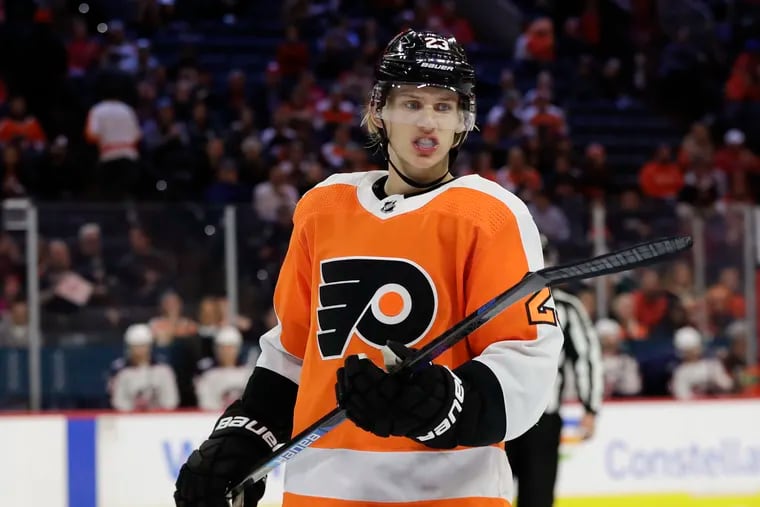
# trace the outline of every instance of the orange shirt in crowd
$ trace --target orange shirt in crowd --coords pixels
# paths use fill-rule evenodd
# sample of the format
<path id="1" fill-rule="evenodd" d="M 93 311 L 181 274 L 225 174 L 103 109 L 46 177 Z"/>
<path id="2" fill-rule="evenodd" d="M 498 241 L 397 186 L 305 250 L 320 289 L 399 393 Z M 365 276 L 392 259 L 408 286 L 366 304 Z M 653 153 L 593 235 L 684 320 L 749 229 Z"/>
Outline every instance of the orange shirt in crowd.
<path id="1" fill-rule="evenodd" d="M 675 197 L 684 185 L 683 176 L 681 169 L 675 162 L 664 163 L 651 161 L 643 166 L 639 174 L 639 184 L 643 193 L 650 197 L 665 199 Z"/>
<path id="2" fill-rule="evenodd" d="M 22 120 L 16 120 L 8 117 L 0 120 L 0 143 L 7 143 L 17 138 L 21 138 L 26 142 L 32 144 L 44 144 L 46 141 L 46 136 L 37 119 L 32 116 L 28 116 Z"/>

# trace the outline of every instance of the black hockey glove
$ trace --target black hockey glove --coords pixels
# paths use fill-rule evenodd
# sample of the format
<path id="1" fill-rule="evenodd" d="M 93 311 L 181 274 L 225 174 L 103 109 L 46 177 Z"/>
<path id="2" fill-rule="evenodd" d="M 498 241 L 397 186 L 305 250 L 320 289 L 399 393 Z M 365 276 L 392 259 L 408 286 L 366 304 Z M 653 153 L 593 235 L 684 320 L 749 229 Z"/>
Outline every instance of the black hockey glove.
<path id="1" fill-rule="evenodd" d="M 274 435 L 263 425 L 246 415 L 242 408 L 242 402 L 238 400 L 229 406 L 217 422 L 209 438 L 196 450 L 190 456 L 185 464 L 181 467 L 176 483 L 176 489 L 174 496 L 176 507 L 227 507 L 225 492 L 246 477 L 254 464 L 270 454 L 277 441 Z M 265 484 L 263 479 L 244 490 L 244 507 L 255 507 L 264 494 Z"/>
<path id="2" fill-rule="evenodd" d="M 433 448 L 452 448 L 459 445 L 458 426 L 461 417 L 467 390 L 462 380 L 454 373 L 444 366 L 432 364 L 410 376 L 402 375 L 390 375 L 367 359 L 353 355 L 347 358 L 344 366 L 337 371 L 336 395 L 340 407 L 346 410 L 347 415 L 358 427 L 382 437 L 391 435 L 408 437 Z M 415 351 L 395 342 L 388 342 L 387 346 L 400 360 Z"/>

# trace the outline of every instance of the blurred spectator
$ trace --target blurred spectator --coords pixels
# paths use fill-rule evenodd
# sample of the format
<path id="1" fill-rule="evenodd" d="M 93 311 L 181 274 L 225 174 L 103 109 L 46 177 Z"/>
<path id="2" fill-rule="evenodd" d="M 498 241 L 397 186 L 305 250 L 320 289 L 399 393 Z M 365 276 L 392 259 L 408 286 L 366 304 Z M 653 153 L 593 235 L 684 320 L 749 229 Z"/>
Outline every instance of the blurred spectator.
<path id="1" fill-rule="evenodd" d="M 11 302 L 9 311 L 3 313 L 0 317 L 0 348 L 5 347 L 29 347 L 28 324 L 28 309 L 26 301 L 20 299 Z"/>
<path id="2" fill-rule="evenodd" d="M 255 265 L 258 269 L 257 277 L 261 280 L 263 276 L 273 283 L 275 281 L 288 246 L 293 227 L 293 206 L 283 205 L 277 211 L 277 221 L 264 222 L 257 235 L 251 235 L 248 241 L 248 247 L 251 252 L 251 256 L 255 261 Z"/>
<path id="3" fill-rule="evenodd" d="M 652 236 L 652 222 L 653 218 L 649 212 L 643 205 L 637 189 L 629 188 L 622 191 L 617 202 L 611 204 L 606 215 L 608 229 L 611 235 L 611 243 L 617 248 L 628 246 L 645 241 Z"/>
<path id="4" fill-rule="evenodd" d="M 648 338 L 657 338 L 672 335 L 673 330 L 670 319 L 674 306 L 678 304 L 676 298 L 662 287 L 660 275 L 655 269 L 643 268 L 638 273 L 639 288 L 633 292 L 635 317 L 637 322 L 641 324 L 645 330 Z"/>
<path id="5" fill-rule="evenodd" d="M 40 266 L 40 299 L 41 305 L 45 311 L 56 314 L 72 314 L 87 303 L 92 295 L 93 285 L 82 277 L 72 270 L 72 264 L 69 246 L 63 240 L 55 239 L 50 241 L 47 248 L 48 254 L 47 261 Z"/>
<path id="6" fill-rule="evenodd" d="M 551 97 L 550 92 L 543 90 L 538 90 L 535 95 L 531 105 L 527 105 L 522 112 L 523 126 L 526 135 L 539 138 L 545 142 L 553 143 L 557 142 L 560 138 L 567 135 L 568 129 L 564 111 L 559 107 L 551 103 Z"/>
<path id="7" fill-rule="evenodd" d="M 15 273 L 6 273 L 2 279 L 2 291 L 0 294 L 0 313 L 4 313 L 10 310 L 10 308 L 15 301 L 22 299 L 23 293 L 20 276 Z"/>
<path id="8" fill-rule="evenodd" d="M 13 275 L 22 265 L 24 261 L 21 250 L 11 234 L 3 230 L 0 230 L 0 279 L 6 280 L 6 277 Z M 4 309 L 0 305 L 0 310 Z"/>
<path id="9" fill-rule="evenodd" d="M 137 58 L 137 47 L 133 42 L 128 39 L 123 21 L 115 19 L 109 22 L 103 54 L 105 61 L 101 63 L 103 67 L 109 67 L 117 69 L 121 71 L 129 72 L 129 67 Z"/>
<path id="10" fill-rule="evenodd" d="M 693 270 L 688 262 L 681 260 L 677 260 L 670 263 L 669 267 L 665 276 L 664 286 L 667 291 L 679 298 L 682 303 L 696 298 L 695 287 L 693 277 Z"/>
<path id="11" fill-rule="evenodd" d="M 183 304 L 182 298 L 176 292 L 168 291 L 161 297 L 159 306 L 160 314 L 152 318 L 148 323 L 156 344 L 163 347 L 170 345 L 177 339 L 195 336 L 197 333 L 198 325 L 192 320 L 184 315 Z"/>
<path id="12" fill-rule="evenodd" d="M 670 200 L 675 199 L 682 188 L 684 183 L 684 179 L 682 171 L 678 164 L 673 161 L 671 148 L 666 144 L 661 144 L 655 152 L 653 158 L 642 167 L 639 173 L 639 185 L 645 196 L 660 199 Z"/>
<path id="13" fill-rule="evenodd" d="M 267 153 L 274 158 L 278 158 L 283 145 L 286 145 L 296 139 L 296 132 L 288 125 L 288 117 L 282 109 L 278 109 L 272 119 L 272 125 L 264 130 L 261 134 L 260 139 L 264 146 Z"/>
<path id="14" fill-rule="evenodd" d="M 238 163 L 240 181 L 248 185 L 252 188 L 268 179 L 268 161 L 264 159 L 263 150 L 263 145 L 257 136 L 249 136 L 242 140 L 240 146 L 241 158 Z"/>
<path id="15" fill-rule="evenodd" d="M 529 23 L 524 31 L 516 40 L 514 54 L 514 59 L 518 61 L 533 61 L 543 63 L 554 61 L 555 55 L 554 29 L 552 20 L 548 18 L 538 18 Z"/>
<path id="16" fill-rule="evenodd" d="M 248 90 L 247 77 L 244 71 L 238 68 L 234 68 L 228 74 L 227 79 L 226 98 L 226 109 L 225 113 L 228 118 L 235 117 L 240 110 L 248 105 Z"/>
<path id="17" fill-rule="evenodd" d="M 115 283 L 115 278 L 112 266 L 109 266 L 102 249 L 102 233 L 99 225 L 94 223 L 88 223 L 81 226 L 78 233 L 78 247 L 74 255 L 73 265 L 74 271 L 93 284 L 92 298 L 89 304 L 103 304 L 109 302 L 111 288 Z"/>
<path id="18" fill-rule="evenodd" d="M 351 138 L 351 130 L 350 126 L 345 124 L 337 127 L 331 140 L 323 144 L 321 150 L 322 157 L 329 165 L 333 171 L 338 171 L 343 168 L 347 154 L 353 149 L 358 148 L 358 146 Z"/>
<path id="19" fill-rule="evenodd" d="M 174 104 L 170 98 L 165 97 L 158 100 L 156 104 L 156 118 L 143 123 L 144 144 L 153 164 L 158 170 L 159 177 L 167 183 L 170 191 L 178 196 L 192 195 L 194 188 L 193 160 L 189 150 L 190 140 L 185 123 L 178 119 Z"/>
<path id="20" fill-rule="evenodd" d="M 715 152 L 714 163 L 715 167 L 728 174 L 741 169 L 739 163 L 743 153 L 749 149 L 745 144 L 746 137 L 742 130 L 733 128 L 726 131 L 723 138 L 723 146 Z M 752 168 L 759 170 L 760 168 Z"/>
<path id="21" fill-rule="evenodd" d="M 625 98 L 629 93 L 629 88 L 623 73 L 622 63 L 619 58 L 609 58 L 605 63 L 602 69 L 600 82 L 602 97 L 617 103 L 619 107 L 626 104 L 620 100 Z"/>
<path id="22" fill-rule="evenodd" d="M 494 165 L 492 152 L 485 150 L 478 152 L 474 157 L 474 162 L 471 169 L 471 174 L 476 174 L 483 178 L 487 179 L 491 181 L 496 181 L 497 175 Z"/>
<path id="23" fill-rule="evenodd" d="M 317 130 L 321 130 L 325 128 L 333 128 L 343 126 L 349 126 L 356 121 L 356 107 L 351 101 L 346 99 L 343 89 L 340 85 L 334 85 L 329 96 L 321 99 L 317 102 L 315 107 L 314 126 Z"/>
<path id="24" fill-rule="evenodd" d="M 127 293 L 127 299 L 133 303 L 149 306 L 156 304 L 159 296 L 167 287 L 170 280 L 174 273 L 174 262 L 168 254 L 154 247 L 151 239 L 143 228 L 134 226 L 129 229 L 129 245 L 130 251 L 123 255 L 117 265 L 117 270 L 120 281 Z"/>
<path id="25" fill-rule="evenodd" d="M 718 359 L 706 357 L 703 352 L 702 338 L 698 330 L 691 327 L 685 327 L 677 330 L 674 336 L 674 346 L 682 361 L 674 370 L 671 382 L 671 392 L 676 399 L 692 399 L 696 397 L 728 393 L 733 387 L 733 382 Z"/>
<path id="26" fill-rule="evenodd" d="M 137 40 L 135 46 L 137 50 L 136 53 L 128 55 L 121 63 L 120 68 L 124 71 L 139 78 L 147 78 L 160 64 L 156 57 L 151 54 L 151 42 L 147 39 L 143 38 Z"/>
<path id="27" fill-rule="evenodd" d="M 249 199 L 249 188 L 244 184 L 239 181 L 238 168 L 235 160 L 231 158 L 225 158 L 221 162 L 216 175 L 216 180 L 206 189 L 205 198 L 206 202 L 213 205 L 224 205 L 247 202 Z"/>
<path id="28" fill-rule="evenodd" d="M 81 194 L 85 185 L 88 169 L 86 164 L 82 164 L 80 160 L 75 160 L 76 154 L 72 152 L 69 140 L 66 136 L 60 135 L 54 138 L 48 150 L 39 162 L 34 183 L 34 192 L 36 197 L 41 200 L 50 201 L 65 199 L 70 199 Z"/>
<path id="29" fill-rule="evenodd" d="M 342 15 L 330 25 L 325 34 L 317 43 L 320 50 L 320 55 L 315 67 L 315 73 L 319 79 L 335 79 L 342 73 L 350 69 L 359 48 L 359 36 L 351 27 L 348 17 Z"/>
<path id="30" fill-rule="evenodd" d="M 521 113 L 521 101 L 519 93 L 514 91 L 503 94 L 500 102 L 491 107 L 487 115 L 483 132 L 483 140 L 490 144 L 497 144 L 503 141 L 515 141 L 522 135 L 523 129 L 523 123 Z"/>
<path id="31" fill-rule="evenodd" d="M 218 303 L 222 318 L 222 326 L 232 326 L 244 333 L 248 332 L 252 327 L 252 323 L 251 319 L 243 315 L 239 314 L 230 317 L 229 302 L 226 297 L 218 297 Z M 292 213 L 290 216 L 292 223 Z"/>
<path id="32" fill-rule="evenodd" d="M 74 17 L 71 21 L 71 37 L 67 44 L 68 60 L 68 68 L 69 76 L 74 77 L 78 77 L 82 76 L 95 67 L 100 58 L 101 48 L 97 39 L 89 36 L 87 23 L 85 19 L 80 17 Z"/>
<path id="33" fill-rule="evenodd" d="M 551 202 L 548 195 L 541 191 L 533 192 L 532 200 L 527 206 L 539 230 L 543 234 L 547 237 L 550 242 L 560 244 L 570 239 L 570 227 L 566 217 L 560 208 Z"/>
<path id="34" fill-rule="evenodd" d="M 706 317 L 710 332 L 715 335 L 722 335 L 727 327 L 731 323 L 736 320 L 744 317 L 745 309 L 744 299 L 741 294 L 733 291 L 727 286 L 722 283 L 719 283 L 710 287 L 705 294 Z"/>
<path id="35" fill-rule="evenodd" d="M 457 14 L 457 8 L 455 0 L 444 0 L 441 4 L 439 11 L 434 18 L 430 18 L 429 23 L 432 19 L 436 19 L 442 33 L 454 36 L 460 44 L 467 46 L 475 40 L 474 32 L 468 20 L 464 17 Z"/>
<path id="36" fill-rule="evenodd" d="M 713 207 L 725 192 L 725 179 L 722 174 L 713 167 L 710 159 L 699 157 L 693 157 L 684 178 L 684 185 L 679 193 L 678 200 L 682 203 L 688 205 L 688 209 L 706 211 Z"/>
<path id="37" fill-rule="evenodd" d="M 136 113 L 132 107 L 120 100 L 116 83 L 103 83 L 104 98 L 89 110 L 85 130 L 85 136 L 88 141 L 97 145 L 99 154 L 99 163 L 93 179 L 96 183 L 95 196 L 106 201 L 123 199 L 134 195 L 139 179 L 139 154 L 137 144 L 142 136 Z M 114 79 L 107 77 L 103 79 Z"/>
<path id="38" fill-rule="evenodd" d="M 721 350 L 720 355 L 724 368 L 731 378 L 733 383 L 733 391 L 736 393 L 742 393 L 748 388 L 754 387 L 750 381 L 750 374 L 747 367 L 747 346 L 750 338 L 745 320 L 736 320 L 729 325 L 725 330 L 725 334 L 728 339 L 728 345 L 727 349 Z"/>
<path id="39" fill-rule="evenodd" d="M 242 337 L 240 333 L 235 327 L 228 326 L 220 329 L 214 339 L 214 358 L 203 358 L 198 365 L 199 372 L 194 381 L 198 407 L 204 410 L 215 411 L 222 411 L 230 404 L 241 397 L 251 372 L 250 368 L 241 361 L 240 353 L 242 344 Z"/>
<path id="40" fill-rule="evenodd" d="M 218 298 L 211 296 L 206 296 L 201 299 L 198 305 L 197 323 L 198 321 L 197 334 L 202 338 L 214 339 L 222 324 L 223 318 L 222 310 Z"/>
<path id="41" fill-rule="evenodd" d="M 9 99 L 8 115 L 4 118 L 0 119 L 0 145 L 16 142 L 23 149 L 31 149 L 39 151 L 44 149 L 47 142 L 47 138 L 38 119 L 27 111 L 27 105 L 26 100 L 23 96 L 15 95 Z"/>
<path id="42" fill-rule="evenodd" d="M 300 39 L 299 28 L 295 25 L 288 25 L 285 30 L 285 38 L 278 46 L 276 52 L 276 60 L 279 69 L 279 73 L 286 79 L 293 79 L 309 67 L 310 57 L 308 45 Z"/>
<path id="43" fill-rule="evenodd" d="M 575 73 L 575 78 L 572 83 L 569 95 L 572 98 L 579 101 L 589 101 L 596 100 L 601 93 L 601 89 L 599 81 L 599 77 L 594 58 L 590 55 L 584 54 L 579 57 Z"/>
<path id="44" fill-rule="evenodd" d="M 712 164 L 715 151 L 709 130 L 704 123 L 696 122 L 691 125 L 689 132 L 684 137 L 680 146 L 678 157 L 678 162 L 685 168 L 689 167 L 695 160 L 700 160 L 704 161 L 708 164 Z"/>
<path id="45" fill-rule="evenodd" d="M 517 195 L 527 202 L 531 201 L 534 193 L 540 191 L 542 186 L 542 182 L 541 177 L 537 170 L 526 163 L 524 152 L 520 147 L 515 146 L 509 150 L 507 163 L 508 164 L 496 171 L 495 181 L 508 190 Z"/>
<path id="46" fill-rule="evenodd" d="M 638 364 L 634 358 L 622 351 L 623 331 L 619 323 L 611 319 L 600 319 L 596 324 L 596 330 L 601 343 L 604 384 L 604 399 L 638 395 L 641 391 L 642 381 Z"/>
<path id="47" fill-rule="evenodd" d="M 636 299 L 633 293 L 623 293 L 616 296 L 613 300 L 611 305 L 613 314 L 617 321 L 620 323 L 624 338 L 628 340 L 642 340 L 647 338 L 647 328 L 637 320 L 637 312 Z"/>
<path id="48" fill-rule="evenodd" d="M 705 106 L 699 102 L 705 102 L 700 75 L 703 71 L 707 58 L 700 46 L 700 41 L 694 40 L 690 29 L 686 26 L 682 26 L 677 31 L 673 40 L 662 49 L 658 72 L 660 81 L 659 88 L 663 105 L 675 113 L 683 116 L 687 119 L 701 116 L 705 110 Z"/>
<path id="49" fill-rule="evenodd" d="M 751 39 L 746 41 L 744 49 L 736 58 L 732 66 L 731 72 L 725 87 L 725 98 L 730 102 L 760 102 L 760 39 Z"/>
<path id="50" fill-rule="evenodd" d="M 0 159 L 0 176 L 1 180 L 0 195 L 4 198 L 22 197 L 27 195 L 27 187 L 24 183 L 29 177 L 29 163 L 22 158 L 22 153 L 19 147 L 15 144 L 8 144 L 4 146 L 0 145 L 0 149 L 2 152 L 2 159 Z"/>
<path id="51" fill-rule="evenodd" d="M 124 337 L 126 348 L 125 357 L 115 360 L 111 368 L 111 377 L 108 388 L 112 408 L 121 411 L 169 410 L 177 408 L 179 400 L 176 379 L 171 367 L 160 362 L 152 356 L 153 336 L 149 326 L 142 324 L 135 324 L 127 328 Z"/>
<path id="52" fill-rule="evenodd" d="M 285 205 L 294 208 L 299 198 L 298 192 L 294 186 L 288 182 L 291 170 L 287 164 L 281 163 L 271 169 L 268 181 L 260 183 L 254 187 L 253 194 L 253 205 L 260 219 L 267 221 L 276 221 L 278 210 Z"/>
<path id="53" fill-rule="evenodd" d="M 608 166 L 606 148 L 600 143 L 594 142 L 589 144 L 586 148 L 581 166 L 581 178 L 582 192 L 588 199 L 592 200 L 601 199 L 606 195 L 616 193 L 617 189 L 611 169 Z"/>

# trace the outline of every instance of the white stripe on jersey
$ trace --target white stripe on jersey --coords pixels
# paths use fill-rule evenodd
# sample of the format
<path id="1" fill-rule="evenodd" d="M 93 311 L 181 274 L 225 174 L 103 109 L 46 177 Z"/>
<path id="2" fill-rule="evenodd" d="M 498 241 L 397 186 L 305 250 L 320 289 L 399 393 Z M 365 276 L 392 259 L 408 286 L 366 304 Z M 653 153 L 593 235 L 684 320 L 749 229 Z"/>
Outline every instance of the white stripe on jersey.
<path id="1" fill-rule="evenodd" d="M 297 458 L 287 464 L 287 472 L 285 476 L 285 492 L 301 495 L 342 500 L 382 502 L 408 502 L 475 497 L 503 498 L 512 502 L 513 488 L 511 471 L 503 447 L 487 446 L 453 451 L 445 450 L 410 452 L 372 452 L 341 449 L 306 448 Z M 452 471 L 456 471 L 457 481 L 451 481 Z M 388 483 L 388 477 L 393 477 L 393 484 Z"/>

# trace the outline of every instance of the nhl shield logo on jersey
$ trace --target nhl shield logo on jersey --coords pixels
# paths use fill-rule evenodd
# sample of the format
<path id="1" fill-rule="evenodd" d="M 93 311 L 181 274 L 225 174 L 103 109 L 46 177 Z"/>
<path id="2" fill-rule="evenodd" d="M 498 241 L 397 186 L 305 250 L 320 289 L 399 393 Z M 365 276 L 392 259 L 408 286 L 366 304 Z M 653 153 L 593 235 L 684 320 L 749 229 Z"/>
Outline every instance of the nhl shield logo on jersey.
<path id="1" fill-rule="evenodd" d="M 391 212 L 395 209 L 396 205 L 396 200 L 391 200 L 384 202 L 381 208 L 381 212 L 385 213 L 389 213 Z"/>
<path id="2" fill-rule="evenodd" d="M 325 260 L 321 262 L 322 281 L 319 287 L 319 306 L 317 310 L 319 329 L 317 337 L 321 356 L 325 359 L 339 358 L 344 355 L 350 341 L 354 335 L 372 347 L 381 348 L 389 337 L 410 346 L 420 340 L 432 326 L 437 310 L 437 295 L 431 276 L 417 264 L 402 258 L 349 257 Z"/>

